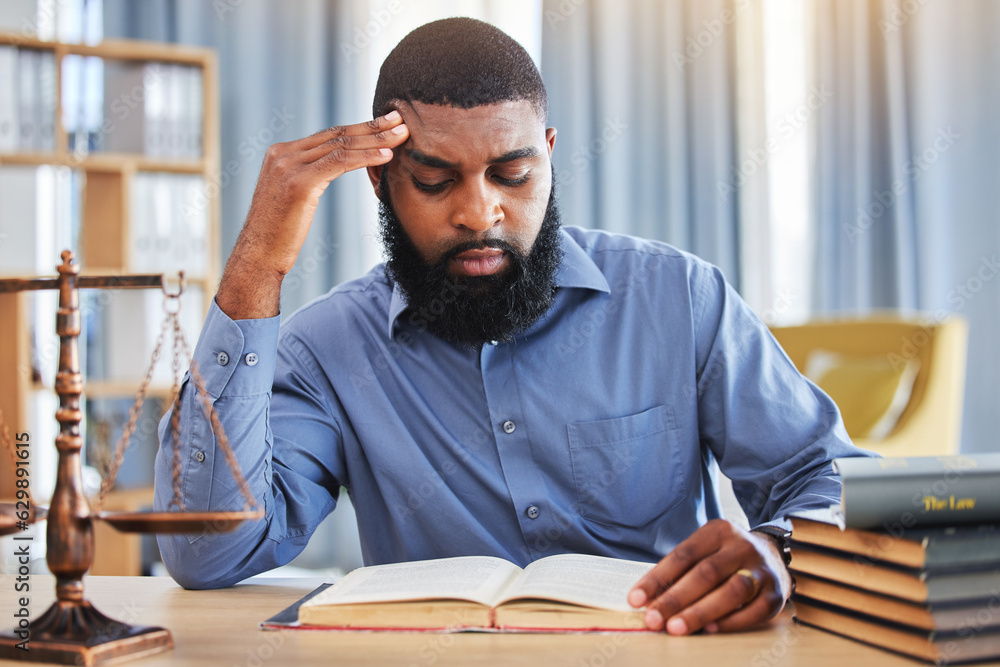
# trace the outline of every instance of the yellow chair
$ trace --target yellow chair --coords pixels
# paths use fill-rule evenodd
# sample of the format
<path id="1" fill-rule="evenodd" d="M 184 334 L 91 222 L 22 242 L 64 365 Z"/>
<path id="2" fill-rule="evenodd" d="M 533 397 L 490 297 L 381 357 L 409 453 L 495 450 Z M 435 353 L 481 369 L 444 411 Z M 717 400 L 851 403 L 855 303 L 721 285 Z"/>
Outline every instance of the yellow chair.
<path id="1" fill-rule="evenodd" d="M 967 350 L 968 327 L 965 318 L 950 316 L 941 321 L 907 319 L 891 315 L 878 315 L 868 318 L 816 321 L 798 326 L 772 328 L 772 332 L 797 368 L 804 373 L 812 352 L 822 351 L 848 358 L 884 358 L 891 365 L 904 364 L 913 357 L 919 362 L 909 399 L 895 424 L 883 439 L 852 438 L 857 446 L 888 456 L 917 456 L 950 455 L 959 453 Z M 851 421 L 845 412 L 845 423 Z"/>

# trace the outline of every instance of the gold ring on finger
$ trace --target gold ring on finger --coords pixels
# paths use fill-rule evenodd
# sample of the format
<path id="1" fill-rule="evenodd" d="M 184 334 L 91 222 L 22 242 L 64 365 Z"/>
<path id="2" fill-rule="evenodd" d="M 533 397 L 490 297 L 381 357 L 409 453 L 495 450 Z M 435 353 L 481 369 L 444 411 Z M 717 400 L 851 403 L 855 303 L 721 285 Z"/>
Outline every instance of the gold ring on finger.
<path id="1" fill-rule="evenodd" d="M 748 601 L 753 599 L 758 595 L 760 588 L 760 581 L 756 574 L 752 571 L 745 568 L 741 568 L 734 573 L 747 579 L 750 584 L 752 589 Z"/>

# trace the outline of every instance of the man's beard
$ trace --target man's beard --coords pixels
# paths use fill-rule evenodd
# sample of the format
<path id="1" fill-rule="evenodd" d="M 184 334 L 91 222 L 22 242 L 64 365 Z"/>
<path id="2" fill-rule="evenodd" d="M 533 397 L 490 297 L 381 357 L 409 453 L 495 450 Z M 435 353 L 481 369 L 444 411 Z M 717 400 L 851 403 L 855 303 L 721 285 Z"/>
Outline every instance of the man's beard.
<path id="1" fill-rule="evenodd" d="M 539 319 L 550 308 L 556 292 L 555 274 L 562 257 L 559 235 L 560 222 L 556 203 L 554 178 L 541 228 L 527 256 L 505 240 L 487 238 L 460 244 L 450 249 L 432 266 L 425 262 L 403 228 L 393 208 L 384 169 L 380 185 L 379 219 L 381 236 L 387 255 L 386 272 L 406 296 L 411 322 L 456 345 L 474 348 L 488 342 L 509 342 Z M 487 247 L 505 250 L 508 256 L 507 266 L 495 274 L 478 276 L 454 275 L 448 271 L 449 262 L 460 252 Z"/>

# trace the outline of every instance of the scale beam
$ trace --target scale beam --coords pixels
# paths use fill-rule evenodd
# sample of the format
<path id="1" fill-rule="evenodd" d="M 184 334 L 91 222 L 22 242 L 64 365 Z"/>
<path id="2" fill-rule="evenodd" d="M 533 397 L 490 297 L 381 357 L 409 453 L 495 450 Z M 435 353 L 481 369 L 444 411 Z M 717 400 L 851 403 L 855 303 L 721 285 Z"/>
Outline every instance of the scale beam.
<path id="1" fill-rule="evenodd" d="M 162 274 L 145 274 L 143 275 L 115 276 L 76 276 L 76 288 L 90 288 L 119 289 L 165 287 L 167 278 Z M 0 293 L 13 293 L 27 291 L 50 290 L 60 289 L 60 277 L 54 278 L 42 278 L 24 279 L 18 278 L 0 279 Z"/>

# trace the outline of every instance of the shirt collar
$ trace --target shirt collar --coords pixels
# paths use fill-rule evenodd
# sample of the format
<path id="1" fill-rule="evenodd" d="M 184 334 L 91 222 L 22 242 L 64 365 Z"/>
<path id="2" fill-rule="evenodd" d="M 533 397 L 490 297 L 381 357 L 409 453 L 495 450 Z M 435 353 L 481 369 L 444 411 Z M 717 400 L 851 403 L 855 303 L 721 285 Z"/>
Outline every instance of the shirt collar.
<path id="1" fill-rule="evenodd" d="M 610 287 L 603 273 L 574 239 L 563 229 L 559 229 L 560 245 L 563 251 L 563 257 L 557 270 L 555 278 L 556 285 L 561 288 L 573 288 L 588 289 L 610 293 Z M 397 320 L 405 311 L 407 307 L 406 296 L 394 282 L 388 316 L 388 336 L 393 339 Z"/>

